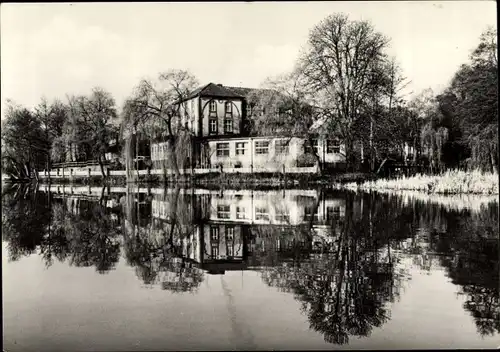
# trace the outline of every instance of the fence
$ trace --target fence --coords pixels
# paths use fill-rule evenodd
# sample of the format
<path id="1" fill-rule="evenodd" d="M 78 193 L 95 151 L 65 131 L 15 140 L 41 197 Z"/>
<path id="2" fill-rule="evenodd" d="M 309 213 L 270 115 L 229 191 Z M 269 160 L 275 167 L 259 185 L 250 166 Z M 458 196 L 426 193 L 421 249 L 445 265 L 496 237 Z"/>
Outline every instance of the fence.
<path id="1" fill-rule="evenodd" d="M 240 168 L 205 168 L 183 169 L 179 169 L 178 174 L 183 175 L 198 175 L 214 173 L 229 174 L 250 174 L 269 173 L 292 174 L 309 174 L 318 172 L 318 166 L 314 166 L 312 167 L 293 167 L 283 168 L 268 167 Z M 93 170 L 90 168 L 86 170 L 75 169 L 66 166 L 49 172 L 45 170 L 39 172 L 39 178 L 47 178 L 49 177 L 55 179 L 81 177 L 102 176 L 102 172 L 99 170 Z M 133 170 L 131 174 L 137 174 L 141 176 L 146 175 L 177 175 L 176 171 L 173 170 L 155 169 L 149 170 Z M 127 170 L 116 170 L 104 169 L 108 176 L 127 176 Z"/>

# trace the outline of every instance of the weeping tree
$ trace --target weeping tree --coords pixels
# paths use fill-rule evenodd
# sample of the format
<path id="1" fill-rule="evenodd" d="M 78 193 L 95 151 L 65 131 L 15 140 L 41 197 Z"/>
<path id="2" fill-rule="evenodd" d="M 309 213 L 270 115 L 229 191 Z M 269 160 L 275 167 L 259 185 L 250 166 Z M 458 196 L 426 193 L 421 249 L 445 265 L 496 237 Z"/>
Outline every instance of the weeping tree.
<path id="1" fill-rule="evenodd" d="M 498 172 L 498 93 L 497 82 L 498 78 L 496 48 L 496 32 L 492 29 L 488 29 L 481 36 L 479 45 L 471 54 L 469 63 L 462 65 L 453 78 L 450 85 L 442 94 L 435 96 L 430 89 L 425 90 L 410 103 L 410 107 L 418 117 L 421 126 L 420 137 L 423 155 L 429 160 L 431 172 L 440 171 L 450 167 L 457 167 L 479 168 L 486 171 Z"/>
<path id="2" fill-rule="evenodd" d="M 189 259 L 188 248 L 196 244 L 195 239 L 197 226 L 193 221 L 193 198 L 179 194 L 181 189 L 177 188 L 159 197 L 155 197 L 154 202 L 163 203 L 166 215 L 164 219 L 155 218 L 147 224 L 141 223 L 138 205 L 133 200 L 135 196 L 131 192 L 124 206 L 124 252 L 127 263 L 135 268 L 138 278 L 148 285 L 161 284 L 162 289 L 177 292 L 187 292 L 195 290 L 203 280 L 203 272 L 189 265 Z"/>
<path id="3" fill-rule="evenodd" d="M 469 166 L 486 170 L 498 172 L 498 73 L 497 50 L 497 37 L 496 30 L 489 28 L 481 35 L 479 44 L 471 54 L 469 63 L 462 66 L 456 73 L 448 90 L 452 97 L 453 110 L 463 132 L 463 142 L 470 150 Z"/>
<path id="4" fill-rule="evenodd" d="M 187 123 L 194 118 L 194 112 L 188 107 L 187 98 L 198 84 L 197 80 L 189 71 L 179 70 L 170 70 L 159 74 L 156 80 L 143 79 L 135 88 L 131 96 L 126 100 L 123 111 L 122 136 L 125 141 L 124 155 L 126 162 L 128 179 L 133 178 L 134 162 L 134 155 L 138 156 L 139 142 L 144 141 L 156 143 L 164 142 L 168 145 L 166 155 L 161 162 L 165 174 L 167 169 L 173 169 L 177 175 L 180 168 L 186 167 L 186 161 L 192 150 L 192 136 Z M 138 170 L 138 166 L 134 168 Z"/>

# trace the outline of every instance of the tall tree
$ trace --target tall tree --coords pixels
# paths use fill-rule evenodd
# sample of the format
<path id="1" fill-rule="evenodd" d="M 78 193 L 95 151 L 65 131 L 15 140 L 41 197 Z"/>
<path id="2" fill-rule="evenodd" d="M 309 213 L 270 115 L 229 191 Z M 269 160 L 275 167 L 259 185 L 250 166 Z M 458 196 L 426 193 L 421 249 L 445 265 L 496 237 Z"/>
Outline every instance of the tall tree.
<path id="1" fill-rule="evenodd" d="M 117 115 L 115 102 L 110 93 L 101 88 L 97 87 L 92 90 L 91 96 L 74 96 L 69 98 L 69 118 L 64 127 L 65 137 L 71 141 L 77 148 L 79 153 L 83 153 L 86 159 L 97 159 L 101 168 L 101 172 L 105 178 L 105 175 L 103 163 L 105 154 L 108 148 L 108 144 L 118 131 L 117 124 Z"/>
<path id="2" fill-rule="evenodd" d="M 301 59 L 303 73 L 307 79 L 309 88 L 316 93 L 317 105 L 321 107 L 324 115 L 335 129 L 339 131 L 346 146 L 346 154 L 348 165 L 352 165 L 353 159 L 353 146 L 355 134 L 353 127 L 355 123 L 360 117 L 359 106 L 364 100 L 368 99 L 373 75 L 372 73 L 377 69 L 378 63 L 386 59 L 384 51 L 388 44 L 388 39 L 380 33 L 375 31 L 374 27 L 367 21 L 350 21 L 345 14 L 336 14 L 329 16 L 317 25 L 310 33 L 307 47 Z"/>
<path id="3" fill-rule="evenodd" d="M 43 97 L 41 101 L 35 108 L 35 117 L 40 121 L 41 127 L 45 135 L 44 137 L 51 146 L 54 144 L 55 139 L 63 135 L 63 127 L 68 117 L 68 109 L 61 101 L 56 100 L 51 104 Z M 47 153 L 47 169 L 50 169 L 52 153 Z"/>
<path id="4" fill-rule="evenodd" d="M 409 122 L 409 116 L 404 106 L 404 102 L 401 92 L 409 83 L 402 74 L 402 70 L 394 57 L 374 62 L 367 84 L 367 97 L 358 103 L 359 118 L 355 122 L 353 128 L 354 137 L 360 142 L 363 153 L 362 159 L 366 156 L 370 166 L 370 170 L 374 171 L 378 160 L 382 159 L 389 155 L 402 155 L 408 138 L 404 133 Z"/>

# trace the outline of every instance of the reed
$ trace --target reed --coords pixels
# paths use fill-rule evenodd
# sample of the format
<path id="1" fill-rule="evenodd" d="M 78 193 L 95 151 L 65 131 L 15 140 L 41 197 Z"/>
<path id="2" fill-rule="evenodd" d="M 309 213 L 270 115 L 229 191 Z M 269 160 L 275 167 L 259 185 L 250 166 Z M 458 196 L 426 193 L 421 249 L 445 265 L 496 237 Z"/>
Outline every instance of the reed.
<path id="1" fill-rule="evenodd" d="M 443 194 L 485 194 L 494 195 L 498 194 L 499 184 L 499 178 L 498 173 L 490 173 L 477 170 L 467 172 L 459 170 L 449 170 L 439 175 L 428 175 L 420 174 L 410 177 L 403 176 L 395 179 L 380 179 L 373 181 L 367 181 L 359 184 L 353 183 L 349 183 L 343 186 L 350 189 L 371 190 L 384 191 L 382 190 L 401 191 L 419 191 L 428 193 Z"/>

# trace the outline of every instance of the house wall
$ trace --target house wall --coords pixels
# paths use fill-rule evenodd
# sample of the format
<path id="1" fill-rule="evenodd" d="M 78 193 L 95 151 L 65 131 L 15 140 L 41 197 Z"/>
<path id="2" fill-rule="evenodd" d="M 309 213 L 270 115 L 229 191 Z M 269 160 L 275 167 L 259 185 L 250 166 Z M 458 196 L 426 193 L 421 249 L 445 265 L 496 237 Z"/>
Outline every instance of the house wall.
<path id="1" fill-rule="evenodd" d="M 326 163 L 333 163 L 333 164 L 346 162 L 344 161 L 346 161 L 345 155 L 346 156 L 345 146 L 344 144 L 340 144 L 340 149 L 338 153 L 328 153 L 328 143 L 329 143 L 326 138 L 322 138 L 318 139 L 318 154 L 323 162 Z"/>
<path id="2" fill-rule="evenodd" d="M 182 126 L 185 126 L 196 135 L 198 135 L 199 127 L 198 121 L 199 113 L 198 107 L 199 103 L 199 97 L 195 97 L 180 104 L 179 110 L 180 114 L 180 122 Z"/>
<path id="3" fill-rule="evenodd" d="M 173 157 L 168 151 L 168 146 L 169 142 L 162 142 L 160 143 L 151 143 L 150 148 L 152 165 L 152 169 L 163 169 L 164 165 L 170 168 L 172 164 L 166 162 Z M 179 169 L 184 167 L 189 168 L 190 166 L 190 160 L 188 163 L 188 158 L 191 158 L 191 145 L 187 145 L 182 151 L 182 155 L 177 161 L 185 166 L 179 165 Z"/>
<path id="4" fill-rule="evenodd" d="M 260 137 L 256 138 L 237 138 L 214 140 L 208 141 L 209 151 L 209 163 L 211 167 L 216 167 L 231 168 L 238 167 L 259 169 L 255 171 L 281 172 L 284 168 L 296 167 L 298 158 L 304 154 L 304 147 L 305 139 L 297 138 Z M 336 164 L 345 162 L 345 148 L 342 144 L 338 153 L 328 153 L 326 140 L 319 138 L 318 145 L 318 152 L 321 162 Z M 226 142 L 229 147 L 229 155 L 225 154 L 218 154 L 218 145 L 222 146 Z M 278 143 L 288 143 L 288 151 L 282 154 L 278 153 L 277 148 Z M 268 142 L 268 149 L 266 154 L 259 154 L 258 151 L 263 142 Z M 245 144 L 244 154 L 237 154 L 237 146 L 242 145 L 241 142 Z"/>
<path id="5" fill-rule="evenodd" d="M 195 129 L 197 136 L 205 136 L 225 135 L 229 136 L 234 135 L 238 135 L 241 133 L 242 117 L 242 110 L 243 100 L 236 98 L 215 98 L 201 97 L 199 100 L 202 122 L 202 129 L 201 134 L 197 125 Z M 230 102 L 232 106 L 232 133 L 226 133 L 224 129 L 225 113 L 225 102 Z M 216 105 L 216 109 L 217 133 L 210 133 L 209 125 L 210 117 L 216 115 L 211 115 L 210 110 L 210 101 L 215 101 Z"/>

